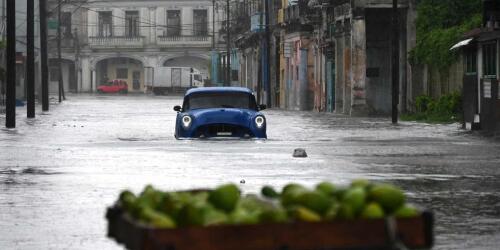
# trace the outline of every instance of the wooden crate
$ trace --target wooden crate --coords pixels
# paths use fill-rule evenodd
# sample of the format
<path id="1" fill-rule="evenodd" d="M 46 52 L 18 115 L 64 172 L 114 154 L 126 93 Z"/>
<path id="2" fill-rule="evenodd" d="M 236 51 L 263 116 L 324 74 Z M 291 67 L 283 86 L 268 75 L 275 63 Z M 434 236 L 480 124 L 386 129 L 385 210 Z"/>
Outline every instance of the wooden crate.
<path id="1" fill-rule="evenodd" d="M 403 219 L 352 220 L 314 223 L 303 222 L 284 224 L 235 225 L 226 225 L 206 227 L 190 227 L 174 229 L 154 229 L 134 221 L 118 206 L 109 207 L 106 215 L 108 222 L 108 236 L 132 250 L 229 250 L 316 250 L 339 249 L 398 249 L 398 245 L 410 249 L 430 249 L 433 244 L 433 214 L 425 211 L 420 217 Z"/>

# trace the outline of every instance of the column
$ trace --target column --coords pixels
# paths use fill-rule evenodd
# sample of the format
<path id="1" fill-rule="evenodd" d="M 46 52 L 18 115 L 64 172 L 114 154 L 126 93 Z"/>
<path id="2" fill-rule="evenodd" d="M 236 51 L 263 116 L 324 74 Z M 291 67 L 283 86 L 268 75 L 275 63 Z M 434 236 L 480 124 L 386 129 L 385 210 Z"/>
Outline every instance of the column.
<path id="1" fill-rule="evenodd" d="M 364 14 L 361 14 L 354 17 L 352 21 L 351 42 L 351 71 L 352 69 L 351 78 L 351 110 L 350 114 L 353 116 L 364 116 L 368 115 L 368 109 L 366 101 L 366 24 Z"/>
<path id="2" fill-rule="evenodd" d="M 193 8 L 189 7 L 183 7 L 181 11 L 181 35 L 184 36 L 189 36 L 193 35 L 193 27 L 192 25 L 194 21 L 193 18 Z"/>
<path id="3" fill-rule="evenodd" d="M 298 97 L 299 110 L 306 110 L 307 108 L 308 76 L 307 74 L 308 70 L 308 49 L 304 48 L 300 48 L 299 57 L 300 62 L 299 67 L 299 81 L 298 94 L 297 99 Z"/>
<path id="4" fill-rule="evenodd" d="M 81 87 L 79 90 L 79 92 L 90 92 L 91 90 L 91 85 L 92 81 L 91 76 L 91 72 L 89 58 L 82 58 L 81 61 L 81 71 L 82 69 L 81 78 Z"/>
<path id="5" fill-rule="evenodd" d="M 97 83 L 97 76 L 96 71 L 97 70 L 93 69 L 91 74 L 92 76 L 92 85 L 91 83 L 92 88 L 91 90 L 92 92 L 96 92 L 97 86 L 96 87 Z"/>
<path id="6" fill-rule="evenodd" d="M 156 44 L 157 35 L 156 32 L 157 27 L 155 25 L 151 25 L 150 30 L 150 41 L 149 39 L 150 44 Z M 156 8 L 151 8 L 149 9 L 150 15 L 150 19 L 149 19 L 152 24 L 156 23 Z"/>
<path id="7" fill-rule="evenodd" d="M 112 24 L 113 30 L 112 32 L 113 36 L 124 36 L 125 34 L 125 11 L 121 9 L 115 8 L 113 8 L 112 13 Z"/>

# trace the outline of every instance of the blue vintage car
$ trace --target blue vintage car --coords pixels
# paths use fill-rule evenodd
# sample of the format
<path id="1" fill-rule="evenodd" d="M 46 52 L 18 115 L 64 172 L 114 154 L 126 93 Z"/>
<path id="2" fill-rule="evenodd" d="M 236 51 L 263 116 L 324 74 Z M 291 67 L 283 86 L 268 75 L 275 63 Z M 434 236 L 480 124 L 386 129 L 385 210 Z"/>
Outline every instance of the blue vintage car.
<path id="1" fill-rule="evenodd" d="M 176 139 L 187 138 L 235 137 L 244 138 L 267 138 L 266 131 L 266 117 L 259 111 L 265 109 L 266 105 L 257 105 L 254 96 L 250 90 L 246 88 L 236 87 L 202 87 L 188 90 L 184 97 L 183 106 L 175 106 L 174 110 L 178 112 L 176 120 L 175 135 Z"/>

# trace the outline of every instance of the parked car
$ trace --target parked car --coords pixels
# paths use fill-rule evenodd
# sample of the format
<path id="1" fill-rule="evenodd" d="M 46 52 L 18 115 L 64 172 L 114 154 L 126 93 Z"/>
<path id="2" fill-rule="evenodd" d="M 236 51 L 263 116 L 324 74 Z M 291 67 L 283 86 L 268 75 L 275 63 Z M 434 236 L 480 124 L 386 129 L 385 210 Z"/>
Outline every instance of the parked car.
<path id="1" fill-rule="evenodd" d="M 250 89 L 237 87 L 201 87 L 191 89 L 186 92 L 182 106 L 175 106 L 174 110 L 178 112 L 176 120 L 175 135 L 176 139 L 187 138 L 235 137 L 244 138 L 267 138 L 266 129 L 266 118 L 260 111 L 267 107 L 264 105 L 257 105 L 255 98 Z"/>
<path id="2" fill-rule="evenodd" d="M 98 94 L 99 93 L 120 93 L 124 94 L 128 93 L 128 85 L 126 81 L 125 80 L 121 80 L 115 79 L 116 80 L 111 80 L 97 87 Z"/>

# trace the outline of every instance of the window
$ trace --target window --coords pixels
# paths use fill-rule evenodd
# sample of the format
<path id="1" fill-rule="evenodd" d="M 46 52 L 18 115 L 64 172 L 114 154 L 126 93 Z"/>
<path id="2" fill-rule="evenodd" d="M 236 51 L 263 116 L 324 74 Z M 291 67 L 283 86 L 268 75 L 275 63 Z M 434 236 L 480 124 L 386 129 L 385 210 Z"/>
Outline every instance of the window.
<path id="1" fill-rule="evenodd" d="M 117 68 L 116 71 L 116 78 L 119 79 L 128 79 L 128 69 L 124 68 Z"/>
<path id="2" fill-rule="evenodd" d="M 71 28 L 72 24 L 71 17 L 71 12 L 62 12 L 61 15 L 61 29 L 62 37 L 65 38 L 72 38 L 72 32 Z"/>
<path id="3" fill-rule="evenodd" d="M 465 52 L 464 61 L 465 74 L 476 74 L 477 72 L 477 58 L 475 50 L 469 50 Z"/>
<path id="4" fill-rule="evenodd" d="M 167 31 L 166 36 L 180 36 L 181 34 L 181 25 L 180 14 L 180 10 L 168 10 L 167 13 Z"/>
<path id="5" fill-rule="evenodd" d="M 139 35 L 139 12 L 137 11 L 126 11 L 125 14 L 125 35 L 128 37 L 138 37 Z"/>
<path id="6" fill-rule="evenodd" d="M 238 81 L 239 79 L 239 74 L 238 76 L 239 71 L 237 70 L 231 70 L 231 81 Z"/>
<path id="7" fill-rule="evenodd" d="M 497 74 L 496 72 L 497 68 L 496 59 L 497 61 L 497 54 L 496 43 L 490 43 L 488 44 L 484 44 L 482 48 L 483 60 L 483 64 L 484 76 L 488 78 L 495 78 Z"/>
<path id="8" fill-rule="evenodd" d="M 208 29 L 207 10 L 194 10 L 193 17 L 193 24 L 194 36 L 206 36 L 208 33 Z"/>
<path id="9" fill-rule="evenodd" d="M 256 110 L 257 106 L 253 95 L 247 93 L 233 92 L 215 92 L 211 93 L 210 92 L 206 93 L 199 93 L 193 94 L 186 98 L 183 106 L 183 110 L 201 109 L 212 108 L 236 108 Z"/>
<path id="10" fill-rule="evenodd" d="M 112 12 L 110 11 L 107 11 L 103 12 L 99 12 L 98 26 L 99 30 L 98 31 L 98 35 L 101 37 L 111 37 L 113 33 L 112 30 Z"/>

